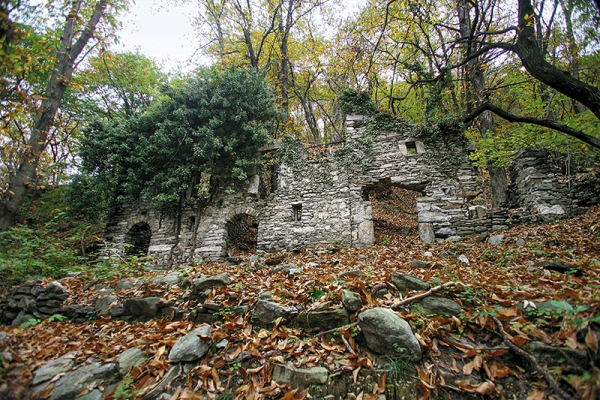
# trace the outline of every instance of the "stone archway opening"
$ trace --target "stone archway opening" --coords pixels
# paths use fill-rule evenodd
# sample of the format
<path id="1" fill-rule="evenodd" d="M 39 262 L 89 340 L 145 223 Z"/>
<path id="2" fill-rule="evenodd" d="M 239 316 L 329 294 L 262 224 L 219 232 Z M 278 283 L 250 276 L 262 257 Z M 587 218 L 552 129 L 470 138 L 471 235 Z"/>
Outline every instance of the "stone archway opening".
<path id="1" fill-rule="evenodd" d="M 365 198 L 371 202 L 374 234 L 375 243 L 386 243 L 394 238 L 403 237 L 418 237 L 418 223 L 417 198 L 422 195 L 421 191 L 423 187 L 404 186 L 391 183 L 384 180 L 373 186 L 364 190 Z"/>
<path id="2" fill-rule="evenodd" d="M 141 222 L 134 225 L 127 234 L 125 240 L 126 247 L 125 252 L 126 257 L 137 256 L 146 256 L 151 242 L 152 232 L 149 224 L 145 222 Z"/>
<path id="3" fill-rule="evenodd" d="M 228 256 L 234 256 L 246 253 L 253 253 L 256 251 L 258 235 L 258 221 L 253 215 L 245 214 L 238 214 L 226 223 L 226 229 L 227 233 L 226 240 L 226 249 Z"/>

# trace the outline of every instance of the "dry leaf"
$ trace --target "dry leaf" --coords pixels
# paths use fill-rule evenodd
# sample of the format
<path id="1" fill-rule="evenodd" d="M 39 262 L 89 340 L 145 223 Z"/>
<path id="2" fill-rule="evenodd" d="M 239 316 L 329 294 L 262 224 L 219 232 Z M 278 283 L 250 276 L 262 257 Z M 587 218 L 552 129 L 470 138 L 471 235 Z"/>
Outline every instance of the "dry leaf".
<path id="1" fill-rule="evenodd" d="M 598 354 L 599 344 L 598 338 L 595 332 L 589 327 L 587 333 L 585 337 L 585 342 L 588 347 L 594 354 Z"/>

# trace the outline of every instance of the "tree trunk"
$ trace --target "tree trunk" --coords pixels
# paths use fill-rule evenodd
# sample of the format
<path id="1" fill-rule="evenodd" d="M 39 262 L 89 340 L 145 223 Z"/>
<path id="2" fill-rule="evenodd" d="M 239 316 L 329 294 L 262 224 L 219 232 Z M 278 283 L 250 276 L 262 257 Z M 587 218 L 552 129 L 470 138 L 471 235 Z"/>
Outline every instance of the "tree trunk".
<path id="1" fill-rule="evenodd" d="M 578 101 L 588 108 L 596 117 L 600 119 L 600 89 L 579 80 L 567 72 L 547 62 L 537 43 L 534 28 L 530 21 L 534 14 L 534 10 L 530 0 L 519 0 L 519 32 L 516 46 L 508 46 L 509 50 L 514 50 L 519 57 L 525 69 L 535 78 L 548 85 L 566 96 Z"/>
<path id="2" fill-rule="evenodd" d="M 97 24 L 105 11 L 107 0 L 101 0 L 97 2 L 93 13 L 78 39 L 74 43 L 75 27 L 83 0 L 73 1 L 71 9 L 64 26 L 64 32 L 61 44 L 57 54 L 56 64 L 46 90 L 45 96 L 41 104 L 40 114 L 31 128 L 27 145 L 27 151 L 16 173 L 10 178 L 8 189 L 0 206 L 0 231 L 4 231 L 14 225 L 17 212 L 23 202 L 30 187 L 35 187 L 37 168 L 40 158 L 47 144 L 48 133 L 53 125 L 56 114 L 73 73 L 75 63 L 84 48 L 95 32 Z"/>
<path id="3" fill-rule="evenodd" d="M 472 98 L 476 101 L 476 106 L 489 102 L 485 80 L 484 72 L 481 66 L 479 57 L 467 62 L 465 68 L 465 72 L 471 87 Z M 488 160 L 487 167 L 490 177 L 492 188 L 492 204 L 493 208 L 500 208 L 505 202 L 508 183 L 505 167 L 494 166 L 492 162 Z M 461 37 L 464 39 L 471 38 L 471 24 L 469 14 L 469 8 L 467 0 L 457 0 L 457 7 Z M 485 139 L 488 135 L 488 132 L 495 132 L 495 126 L 492 112 L 486 111 L 480 115 L 480 133 Z M 465 56 L 469 56 L 474 50 L 472 46 L 475 44 L 470 40 L 465 40 Z M 467 106 L 471 109 L 471 103 Z"/>

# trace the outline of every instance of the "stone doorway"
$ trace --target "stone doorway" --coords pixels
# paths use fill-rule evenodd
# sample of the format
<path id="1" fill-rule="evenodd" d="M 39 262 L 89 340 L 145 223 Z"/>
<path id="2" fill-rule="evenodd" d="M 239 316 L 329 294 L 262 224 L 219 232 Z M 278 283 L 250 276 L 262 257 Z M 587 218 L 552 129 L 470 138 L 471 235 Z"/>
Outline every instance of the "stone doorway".
<path id="1" fill-rule="evenodd" d="M 147 256 L 152 234 L 151 228 L 148 223 L 142 222 L 134 225 L 127 234 L 125 240 L 125 257 L 138 256 Z"/>
<path id="2" fill-rule="evenodd" d="M 379 186 L 370 190 L 366 194 L 371 202 L 372 210 L 375 243 L 386 243 L 395 237 L 418 237 L 418 226 L 417 197 L 421 195 L 420 192 L 400 187 L 388 186 Z"/>
<path id="3" fill-rule="evenodd" d="M 226 229 L 227 233 L 226 240 L 226 247 L 227 255 L 231 257 L 244 253 L 254 253 L 256 250 L 258 234 L 258 221 L 254 216 L 247 214 L 238 214 L 226 223 Z"/>

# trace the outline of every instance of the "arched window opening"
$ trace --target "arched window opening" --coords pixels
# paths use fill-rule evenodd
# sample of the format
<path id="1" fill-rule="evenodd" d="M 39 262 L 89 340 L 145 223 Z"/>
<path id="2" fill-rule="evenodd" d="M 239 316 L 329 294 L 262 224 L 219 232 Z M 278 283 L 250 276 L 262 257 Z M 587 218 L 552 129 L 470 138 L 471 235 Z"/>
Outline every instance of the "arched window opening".
<path id="1" fill-rule="evenodd" d="M 152 234 L 150 226 L 147 223 L 143 222 L 134 225 L 129 231 L 126 236 L 125 243 L 126 245 L 125 254 L 127 257 L 134 256 L 147 256 Z"/>
<path id="2" fill-rule="evenodd" d="M 258 222 L 255 217 L 247 214 L 239 214 L 226 223 L 227 235 L 226 240 L 227 252 L 229 256 L 233 256 L 243 253 L 254 253 L 256 250 L 258 234 Z"/>

